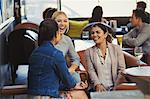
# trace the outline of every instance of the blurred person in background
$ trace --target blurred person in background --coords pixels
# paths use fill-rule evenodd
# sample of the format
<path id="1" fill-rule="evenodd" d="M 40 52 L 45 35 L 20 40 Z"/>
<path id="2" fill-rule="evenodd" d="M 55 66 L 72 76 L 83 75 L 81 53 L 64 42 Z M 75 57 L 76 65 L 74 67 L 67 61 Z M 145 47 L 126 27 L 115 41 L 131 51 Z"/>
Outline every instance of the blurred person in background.
<path id="1" fill-rule="evenodd" d="M 51 18 L 54 12 L 58 10 L 55 8 L 48 7 L 50 8 L 46 8 L 43 12 L 43 19 L 50 18 Z"/>
<path id="2" fill-rule="evenodd" d="M 108 21 L 107 20 L 103 18 L 103 8 L 101 6 L 98 6 L 94 7 L 94 8 L 92 12 L 92 16 L 89 20 L 89 23 L 96 22 L 103 22 L 107 24 L 108 24 Z"/>
<path id="3" fill-rule="evenodd" d="M 147 5 L 146 4 L 144 1 L 141 1 L 137 2 L 137 7 L 135 8 L 140 9 L 144 11 L 145 11 L 146 14 L 146 18 L 145 23 L 148 23 L 149 25 L 150 21 L 150 14 L 147 12 L 145 10 Z"/>
<path id="4" fill-rule="evenodd" d="M 131 23 L 134 28 L 129 31 L 128 33 L 123 36 L 123 43 L 125 46 L 132 47 L 142 47 L 143 53 L 144 53 L 144 57 L 143 57 L 142 61 L 147 62 L 145 63 L 150 64 L 150 24 L 146 23 L 145 21 L 147 16 L 146 15 L 145 11 L 144 11 L 140 9 L 135 9 L 137 10 L 133 10 L 131 21 Z"/>
<path id="5" fill-rule="evenodd" d="M 146 16 L 144 22 L 149 24 L 150 22 L 150 14 L 147 12 L 145 10 L 147 5 L 146 4 L 144 1 L 140 1 L 136 3 L 136 9 L 140 9 L 144 11 L 145 11 L 146 14 Z M 129 31 L 130 30 L 134 27 L 131 23 L 132 22 L 128 23 L 127 25 Z M 131 21 L 131 19 L 129 20 Z"/>

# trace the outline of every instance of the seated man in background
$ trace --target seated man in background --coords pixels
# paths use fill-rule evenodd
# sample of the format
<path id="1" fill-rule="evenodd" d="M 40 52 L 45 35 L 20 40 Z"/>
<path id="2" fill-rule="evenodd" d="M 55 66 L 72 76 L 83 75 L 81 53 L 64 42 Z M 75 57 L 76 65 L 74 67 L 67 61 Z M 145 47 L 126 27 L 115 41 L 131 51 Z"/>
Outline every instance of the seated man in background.
<path id="1" fill-rule="evenodd" d="M 140 9 L 144 11 L 145 11 L 146 8 L 146 3 L 144 1 L 140 1 L 136 3 L 137 5 L 136 4 L 136 9 Z M 145 23 L 148 23 L 149 25 L 150 21 L 150 14 L 148 12 L 144 12 L 146 13 L 146 16 Z M 131 30 L 133 27 L 131 23 L 129 23 L 127 24 L 128 30 Z"/>
<path id="2" fill-rule="evenodd" d="M 123 38 L 123 42 L 124 44 L 129 46 L 132 47 L 136 47 L 141 46 L 145 55 L 144 54 L 144 58 L 146 59 L 142 60 L 148 64 L 150 64 L 150 59 L 149 61 L 150 57 L 150 25 L 146 23 L 145 24 L 146 15 L 145 11 L 138 9 L 134 10 L 133 11 L 132 17 L 131 20 L 131 24 L 135 27 L 131 30 L 130 31 L 130 32 L 124 35 Z"/>

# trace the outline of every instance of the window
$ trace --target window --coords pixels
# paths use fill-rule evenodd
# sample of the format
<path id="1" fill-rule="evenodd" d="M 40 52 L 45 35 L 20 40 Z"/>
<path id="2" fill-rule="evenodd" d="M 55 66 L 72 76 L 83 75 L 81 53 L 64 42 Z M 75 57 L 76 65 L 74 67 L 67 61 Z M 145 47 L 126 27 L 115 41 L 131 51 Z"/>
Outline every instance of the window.
<path id="1" fill-rule="evenodd" d="M 21 0 L 21 8 L 22 6 L 21 10 L 22 14 L 21 12 L 22 17 L 26 18 L 27 20 L 38 24 L 43 20 L 42 15 L 43 11 L 47 8 L 50 7 L 57 8 L 57 0 Z"/>
<path id="2" fill-rule="evenodd" d="M 103 7 L 103 12 L 104 12 L 103 16 L 106 17 L 126 17 L 131 16 L 132 12 L 132 10 L 136 8 L 136 2 L 141 0 L 21 0 L 21 8 L 22 16 L 27 19 L 27 20 L 38 24 L 43 20 L 42 18 L 42 14 L 45 9 L 49 7 L 59 8 L 61 5 L 61 10 L 65 12 L 68 16 L 70 18 L 87 18 L 91 17 L 92 11 L 95 6 L 99 5 Z M 143 0 L 144 1 L 148 4 L 147 5 L 146 11 L 150 12 L 150 0 Z"/>
<path id="3" fill-rule="evenodd" d="M 62 7 L 61 8 L 63 11 L 67 13 L 70 18 L 81 17 L 91 17 L 92 12 L 93 8 L 97 5 L 99 5 L 103 7 L 103 13 L 104 11 L 103 16 L 106 17 L 120 17 L 131 16 L 132 12 L 132 10 L 136 8 L 136 2 L 138 1 L 142 1 L 140 0 L 61 0 Z M 142 0 L 145 1 L 147 3 L 147 7 L 146 11 L 150 12 L 150 0 Z"/>
<path id="4" fill-rule="evenodd" d="M 91 17 L 92 12 L 93 8 L 97 5 L 99 5 L 103 7 L 103 12 L 104 12 L 103 16 L 105 17 L 120 16 L 130 16 L 132 11 L 132 9 L 134 9 L 136 5 L 136 0 L 63 0 L 61 1 L 62 5 L 62 10 L 67 13 L 69 17 L 73 18 L 74 17 Z"/>

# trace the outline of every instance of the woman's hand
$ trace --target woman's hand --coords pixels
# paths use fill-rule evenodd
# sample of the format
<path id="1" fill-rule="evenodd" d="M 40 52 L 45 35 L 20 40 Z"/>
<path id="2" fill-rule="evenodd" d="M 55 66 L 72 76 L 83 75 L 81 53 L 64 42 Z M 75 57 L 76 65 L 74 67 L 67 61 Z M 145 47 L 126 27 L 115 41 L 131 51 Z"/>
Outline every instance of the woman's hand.
<path id="1" fill-rule="evenodd" d="M 96 92 L 101 92 L 106 91 L 105 87 L 101 84 L 98 84 L 95 86 Z"/>
<path id="2" fill-rule="evenodd" d="M 69 71 L 72 75 L 78 67 L 76 64 L 72 64 L 69 69 Z"/>
<path id="3" fill-rule="evenodd" d="M 77 83 L 75 87 L 73 88 L 76 89 L 85 89 L 89 86 L 88 85 L 87 81 L 83 82 Z"/>
<path id="4" fill-rule="evenodd" d="M 69 68 L 69 71 L 72 75 L 75 71 L 75 69 L 73 68 Z"/>

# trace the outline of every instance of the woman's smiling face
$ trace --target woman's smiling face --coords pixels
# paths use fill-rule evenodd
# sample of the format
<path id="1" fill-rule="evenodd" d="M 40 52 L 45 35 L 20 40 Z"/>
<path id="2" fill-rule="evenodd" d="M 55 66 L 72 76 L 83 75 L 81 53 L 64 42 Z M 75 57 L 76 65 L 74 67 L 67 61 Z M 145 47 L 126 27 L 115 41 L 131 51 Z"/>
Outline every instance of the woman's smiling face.
<path id="1" fill-rule="evenodd" d="M 62 14 L 58 15 L 55 19 L 58 24 L 59 30 L 60 33 L 63 34 L 68 30 L 69 26 L 69 21 L 66 15 Z"/>
<path id="2" fill-rule="evenodd" d="M 91 33 L 91 37 L 94 41 L 96 44 L 100 44 L 104 42 L 106 42 L 106 38 L 107 36 L 101 28 L 97 26 L 93 27 L 92 26 Z"/>

